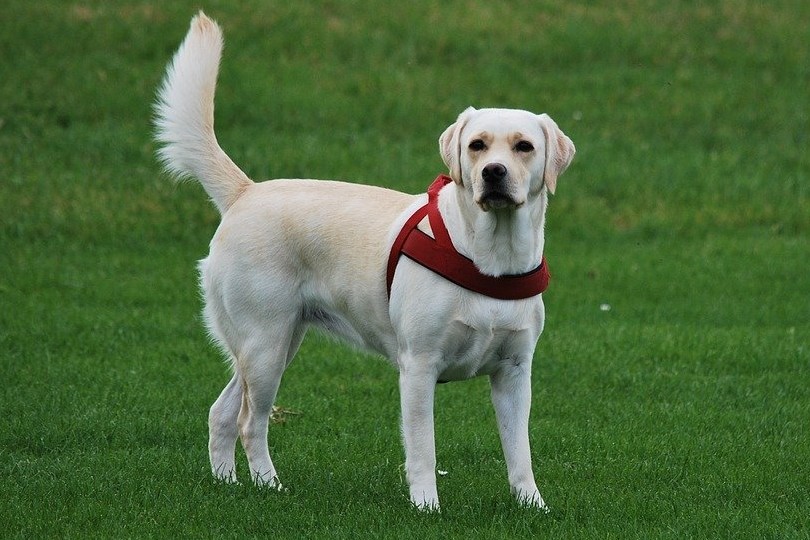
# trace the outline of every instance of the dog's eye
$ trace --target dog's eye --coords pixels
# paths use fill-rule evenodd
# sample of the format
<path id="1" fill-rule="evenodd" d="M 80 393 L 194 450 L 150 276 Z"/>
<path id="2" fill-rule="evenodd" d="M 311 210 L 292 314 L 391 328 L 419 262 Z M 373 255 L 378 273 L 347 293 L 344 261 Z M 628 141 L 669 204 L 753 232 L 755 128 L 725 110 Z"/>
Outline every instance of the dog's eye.
<path id="1" fill-rule="evenodd" d="M 481 151 L 485 149 L 486 145 L 483 140 L 479 139 L 478 139 L 471 141 L 468 147 L 471 151 Z"/>
<path id="2" fill-rule="evenodd" d="M 515 149 L 517 152 L 526 153 L 534 151 L 534 147 L 529 141 L 521 140 L 515 145 Z"/>

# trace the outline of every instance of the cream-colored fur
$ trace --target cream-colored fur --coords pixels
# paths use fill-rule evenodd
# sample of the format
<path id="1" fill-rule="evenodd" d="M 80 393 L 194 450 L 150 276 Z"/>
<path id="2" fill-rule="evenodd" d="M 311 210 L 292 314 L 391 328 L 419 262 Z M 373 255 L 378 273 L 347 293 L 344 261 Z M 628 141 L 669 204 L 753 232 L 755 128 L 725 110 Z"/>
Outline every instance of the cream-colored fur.
<path id="1" fill-rule="evenodd" d="M 496 300 L 464 290 L 403 257 L 397 267 L 389 302 L 385 282 L 387 256 L 394 238 L 408 216 L 425 201 L 426 195 L 413 196 L 382 188 L 319 180 L 275 180 L 254 184 L 218 146 L 213 127 L 214 92 L 222 46 L 221 30 L 213 21 L 200 12 L 171 63 L 159 93 L 156 123 L 161 157 L 170 172 L 199 179 L 223 217 L 211 242 L 209 256 L 199 264 L 209 332 L 229 355 L 235 373 L 209 413 L 209 452 L 214 476 L 235 482 L 235 444 L 240 439 L 247 455 L 251 475 L 258 484 L 279 488 L 278 476 L 268 450 L 268 419 L 282 376 L 310 326 L 319 326 L 389 359 L 399 370 L 403 434 L 411 502 L 421 509 L 438 509 L 433 418 L 434 389 L 437 381 L 461 380 L 480 375 L 488 375 L 512 491 L 521 502 L 545 509 L 532 472 L 528 435 L 531 366 L 535 345 L 543 327 L 544 308 L 541 296 L 517 301 Z M 548 116 L 515 110 L 469 108 L 440 137 L 440 152 L 455 181 L 440 191 L 439 206 L 454 245 L 485 273 L 494 276 L 526 272 L 537 265 L 544 251 L 544 220 L 548 194 L 573 157 L 574 146 Z"/>

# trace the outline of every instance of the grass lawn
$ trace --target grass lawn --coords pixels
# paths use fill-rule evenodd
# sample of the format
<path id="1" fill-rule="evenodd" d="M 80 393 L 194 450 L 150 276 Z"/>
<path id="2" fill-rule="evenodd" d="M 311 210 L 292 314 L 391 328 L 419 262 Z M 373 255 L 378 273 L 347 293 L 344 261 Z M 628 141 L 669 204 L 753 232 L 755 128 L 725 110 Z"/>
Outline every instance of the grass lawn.
<path id="1" fill-rule="evenodd" d="M 555 538 L 810 538 L 810 78 L 810 3 L 802 1 L 634 2 L 346 2 L 212 1 L 201 6 L 224 27 L 227 42 L 217 101 L 218 134 L 223 147 L 254 179 L 308 176 L 383 185 L 411 192 L 421 192 L 443 167 L 436 148 L 439 134 L 466 105 L 514 107 L 549 113 L 578 146 L 577 158 L 559 183 L 549 211 L 546 254 L 554 276 L 546 297 L 547 324 L 535 358 L 531 436 L 537 483 L 552 512 L 547 516 L 519 508 L 511 498 L 485 379 L 438 387 L 436 427 L 441 515 L 422 515 L 409 508 L 398 422 L 397 374 L 385 362 L 311 333 L 282 383 L 278 404 L 291 411 L 270 429 L 270 442 L 286 493 L 274 493 L 213 482 L 207 463 L 207 411 L 230 375 L 202 328 L 194 262 L 204 256 L 219 217 L 197 184 L 174 185 L 159 171 L 151 138 L 151 102 L 166 65 L 200 2 L 3 0 L 0 14 L 0 537 Z"/>

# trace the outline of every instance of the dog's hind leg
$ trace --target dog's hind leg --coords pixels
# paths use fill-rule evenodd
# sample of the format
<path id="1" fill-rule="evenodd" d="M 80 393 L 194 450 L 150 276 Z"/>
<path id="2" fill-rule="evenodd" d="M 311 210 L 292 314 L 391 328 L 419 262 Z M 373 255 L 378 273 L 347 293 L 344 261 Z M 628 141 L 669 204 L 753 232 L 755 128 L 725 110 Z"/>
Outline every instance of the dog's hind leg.
<path id="1" fill-rule="evenodd" d="M 262 338 L 245 349 L 237 360 L 237 368 L 244 382 L 241 407 L 238 418 L 239 434 L 248 459 L 251 475 L 257 485 L 280 488 L 275 468 L 269 453 L 268 442 L 268 422 L 284 370 L 300 344 L 305 329 L 298 321 L 277 321 L 266 322 Z"/>
<path id="2" fill-rule="evenodd" d="M 238 426 L 237 421 L 242 401 L 243 381 L 236 371 L 231 379 L 211 408 L 209 414 L 209 454 L 213 475 L 218 479 L 227 482 L 236 482 L 235 459 L 235 448 L 238 435 Z"/>

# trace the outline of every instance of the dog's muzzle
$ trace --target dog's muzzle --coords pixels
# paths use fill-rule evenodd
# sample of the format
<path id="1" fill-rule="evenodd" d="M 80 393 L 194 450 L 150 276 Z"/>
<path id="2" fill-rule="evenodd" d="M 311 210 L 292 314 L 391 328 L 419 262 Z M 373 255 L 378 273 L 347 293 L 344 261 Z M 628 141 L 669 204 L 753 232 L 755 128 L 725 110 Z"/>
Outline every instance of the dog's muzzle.
<path id="1" fill-rule="evenodd" d="M 506 180 L 508 176 L 508 169 L 503 164 L 495 162 L 488 164 L 482 169 L 483 191 L 476 202 L 485 212 L 494 209 L 501 209 L 511 207 L 517 207 L 521 205 L 507 190 Z"/>

